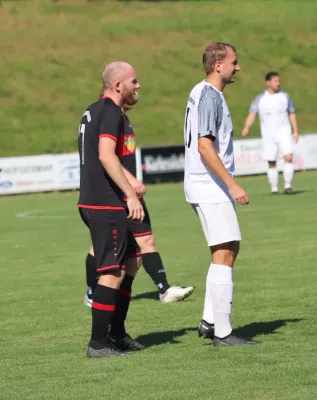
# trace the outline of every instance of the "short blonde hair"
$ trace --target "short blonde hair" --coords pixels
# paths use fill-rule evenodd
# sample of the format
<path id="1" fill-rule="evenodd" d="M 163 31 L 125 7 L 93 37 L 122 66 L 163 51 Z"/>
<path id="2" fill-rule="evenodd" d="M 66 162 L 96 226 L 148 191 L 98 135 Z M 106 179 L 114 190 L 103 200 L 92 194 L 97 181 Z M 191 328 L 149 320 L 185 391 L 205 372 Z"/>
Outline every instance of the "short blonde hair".
<path id="1" fill-rule="evenodd" d="M 221 61 L 225 59 L 227 54 L 227 47 L 230 47 L 236 53 L 236 49 L 233 45 L 226 43 L 217 42 L 210 45 L 206 48 L 203 54 L 203 58 L 202 59 L 204 68 L 207 75 L 213 72 L 214 70 L 215 65 L 217 61 Z"/>

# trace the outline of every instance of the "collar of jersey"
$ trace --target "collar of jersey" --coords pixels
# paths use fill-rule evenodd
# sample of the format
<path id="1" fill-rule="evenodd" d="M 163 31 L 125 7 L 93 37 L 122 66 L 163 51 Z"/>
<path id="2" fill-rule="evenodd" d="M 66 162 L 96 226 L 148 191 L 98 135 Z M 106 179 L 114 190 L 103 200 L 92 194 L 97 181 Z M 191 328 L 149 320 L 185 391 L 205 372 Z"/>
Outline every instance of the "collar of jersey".
<path id="1" fill-rule="evenodd" d="M 274 95 L 281 93 L 281 90 L 276 91 L 278 92 L 273 93 L 269 93 L 267 89 L 265 92 L 266 94 L 271 96 Z"/>
<path id="2" fill-rule="evenodd" d="M 216 91 L 220 94 L 224 94 L 216 88 L 211 84 L 205 81 L 205 80 L 204 78 L 203 83 L 210 86 Z"/>

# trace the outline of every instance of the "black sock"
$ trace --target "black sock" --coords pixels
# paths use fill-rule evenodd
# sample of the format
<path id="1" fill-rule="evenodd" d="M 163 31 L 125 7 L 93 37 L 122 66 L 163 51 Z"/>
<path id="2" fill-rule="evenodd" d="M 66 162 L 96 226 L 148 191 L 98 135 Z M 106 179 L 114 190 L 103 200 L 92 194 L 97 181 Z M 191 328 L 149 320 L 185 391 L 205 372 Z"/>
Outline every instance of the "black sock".
<path id="1" fill-rule="evenodd" d="M 153 281 L 157 287 L 160 293 L 161 294 L 165 293 L 168 288 L 170 287 L 167 281 L 166 271 L 165 271 L 159 252 L 154 252 L 152 253 L 148 253 L 142 254 L 142 259 L 143 265 L 146 271 L 150 276 Z"/>
<path id="2" fill-rule="evenodd" d="M 109 287 L 100 285 L 98 284 L 95 290 L 93 295 L 92 310 L 92 331 L 90 345 L 94 348 L 102 348 L 106 344 L 107 338 L 111 325 L 112 319 L 115 309 L 117 293 L 117 290 Z"/>
<path id="3" fill-rule="evenodd" d="M 89 253 L 88 254 L 86 258 L 86 279 L 88 291 L 87 292 L 88 297 L 91 299 L 96 288 L 98 281 L 99 275 L 97 274 L 96 267 L 96 260 L 94 256 Z"/>
<path id="4" fill-rule="evenodd" d="M 129 275 L 125 275 L 117 294 L 116 310 L 113 316 L 112 324 L 111 329 L 111 335 L 118 337 L 122 337 L 126 335 L 125 326 L 125 322 L 127 315 L 130 303 L 131 297 L 131 290 L 134 277 Z"/>

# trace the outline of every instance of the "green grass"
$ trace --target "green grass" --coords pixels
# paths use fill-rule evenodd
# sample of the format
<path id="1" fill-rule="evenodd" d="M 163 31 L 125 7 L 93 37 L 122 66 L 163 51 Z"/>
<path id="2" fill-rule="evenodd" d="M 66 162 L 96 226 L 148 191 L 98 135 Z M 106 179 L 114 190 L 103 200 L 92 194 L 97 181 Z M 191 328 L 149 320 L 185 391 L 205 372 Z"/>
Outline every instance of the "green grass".
<path id="1" fill-rule="evenodd" d="M 300 130 L 304 133 L 316 131 L 317 119 L 316 105 L 317 96 L 314 84 L 317 71 L 317 3 L 313 0 L 272 0 L 143 2 L 61 0 L 55 3 L 49 0 L 35 1 L 3 1 L 0 10 L 0 51 L 2 58 L 0 70 L 0 156 L 62 152 L 76 150 L 77 129 L 80 117 L 88 105 L 96 99 L 99 93 L 101 72 L 105 63 L 118 59 L 125 59 L 136 67 L 142 87 L 140 103 L 132 113 L 131 117 L 138 137 L 139 145 L 177 144 L 183 141 L 183 116 L 188 94 L 194 84 L 203 78 L 201 56 L 206 45 L 215 40 L 232 42 L 238 47 L 241 69 L 237 82 L 225 91 L 234 121 L 236 135 L 240 134 L 250 102 L 264 88 L 263 75 L 270 70 L 281 71 L 283 88 L 291 93 L 297 108 Z M 258 124 L 252 131 L 253 136 L 259 136 Z"/>
<path id="2" fill-rule="evenodd" d="M 214 348 L 197 336 L 196 328 L 202 314 L 205 279 L 209 264 L 209 254 L 197 218 L 185 202 L 181 184 L 149 186 L 147 198 L 158 246 L 166 265 L 170 283 L 197 286 L 193 296 L 185 302 L 165 306 L 156 299 L 154 286 L 142 268 L 135 282 L 134 295 L 128 320 L 128 331 L 149 346 L 147 350 L 124 359 L 89 360 L 85 358 L 85 349 L 90 333 L 90 311 L 81 305 L 85 290 L 84 259 L 90 244 L 88 231 L 80 220 L 76 209 L 77 193 L 63 193 L 20 196 L 0 199 L 1 233 L 0 273 L 1 319 L 1 399 L 52 399 L 167 400 L 171 399 L 246 400 L 262 400 L 317 399 L 316 322 L 316 233 L 317 219 L 316 172 L 296 174 L 294 186 L 303 192 L 294 196 L 270 197 L 265 177 L 244 178 L 239 180 L 249 194 L 252 203 L 246 208 L 237 208 L 244 240 L 234 275 L 235 291 L 232 320 L 234 327 L 263 341 L 260 346 L 240 348 Z M 29 218 L 17 218 L 16 215 L 30 211 Z"/>

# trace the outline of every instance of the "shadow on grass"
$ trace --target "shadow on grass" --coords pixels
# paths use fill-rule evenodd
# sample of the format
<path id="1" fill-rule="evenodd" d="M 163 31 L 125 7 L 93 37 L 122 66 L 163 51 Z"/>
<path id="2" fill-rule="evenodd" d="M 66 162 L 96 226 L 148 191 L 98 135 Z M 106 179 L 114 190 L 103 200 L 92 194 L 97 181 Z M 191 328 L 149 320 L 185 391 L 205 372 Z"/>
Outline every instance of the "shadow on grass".
<path id="1" fill-rule="evenodd" d="M 281 333 L 277 331 L 278 329 L 285 326 L 290 323 L 297 323 L 303 321 L 303 319 L 281 319 L 283 320 L 278 320 L 262 322 L 256 322 L 234 329 L 235 333 L 240 336 L 250 337 L 254 337 L 258 335 L 279 334 Z"/>
<path id="2" fill-rule="evenodd" d="M 315 190 L 294 190 L 293 192 L 289 194 L 285 194 L 285 195 L 290 196 L 301 194 L 308 193 L 308 192 L 312 192 Z"/>
<path id="3" fill-rule="evenodd" d="M 290 323 L 297 323 L 302 321 L 305 319 L 282 319 L 280 320 L 269 321 L 263 322 L 256 322 L 234 329 L 234 333 L 240 336 L 247 337 L 254 337 L 258 335 L 279 334 L 278 329 L 287 325 Z M 178 339 L 190 332 L 197 331 L 197 327 L 190 327 L 172 331 L 154 332 L 147 334 L 138 336 L 136 340 L 148 347 L 164 344 L 178 344 L 182 342 Z M 210 342 L 205 344 L 212 344 Z"/>
<path id="4" fill-rule="evenodd" d="M 158 291 L 154 291 L 152 292 L 148 292 L 137 294 L 139 295 L 132 296 L 131 300 L 149 299 L 159 300 L 159 296 Z"/>
<path id="5" fill-rule="evenodd" d="M 286 194 L 282 191 L 276 194 L 272 195 L 272 193 L 267 192 L 266 195 L 272 197 L 277 197 L 284 196 L 291 197 L 295 195 L 303 194 L 313 192 L 315 191 L 310 189 L 308 190 L 294 190 L 293 193 L 287 194 Z"/>
<path id="6" fill-rule="evenodd" d="M 177 344 L 182 342 L 176 339 L 179 338 L 183 336 L 189 332 L 196 331 L 197 327 L 194 328 L 190 327 L 189 328 L 185 328 L 177 330 L 172 331 L 154 332 L 147 334 L 139 336 L 135 339 L 145 345 L 147 347 L 164 344 Z"/>
<path id="7" fill-rule="evenodd" d="M 294 191 L 292 194 L 288 194 L 288 196 L 296 195 L 300 194 L 309 193 L 307 192 L 312 192 L 315 190 L 294 190 Z"/>

